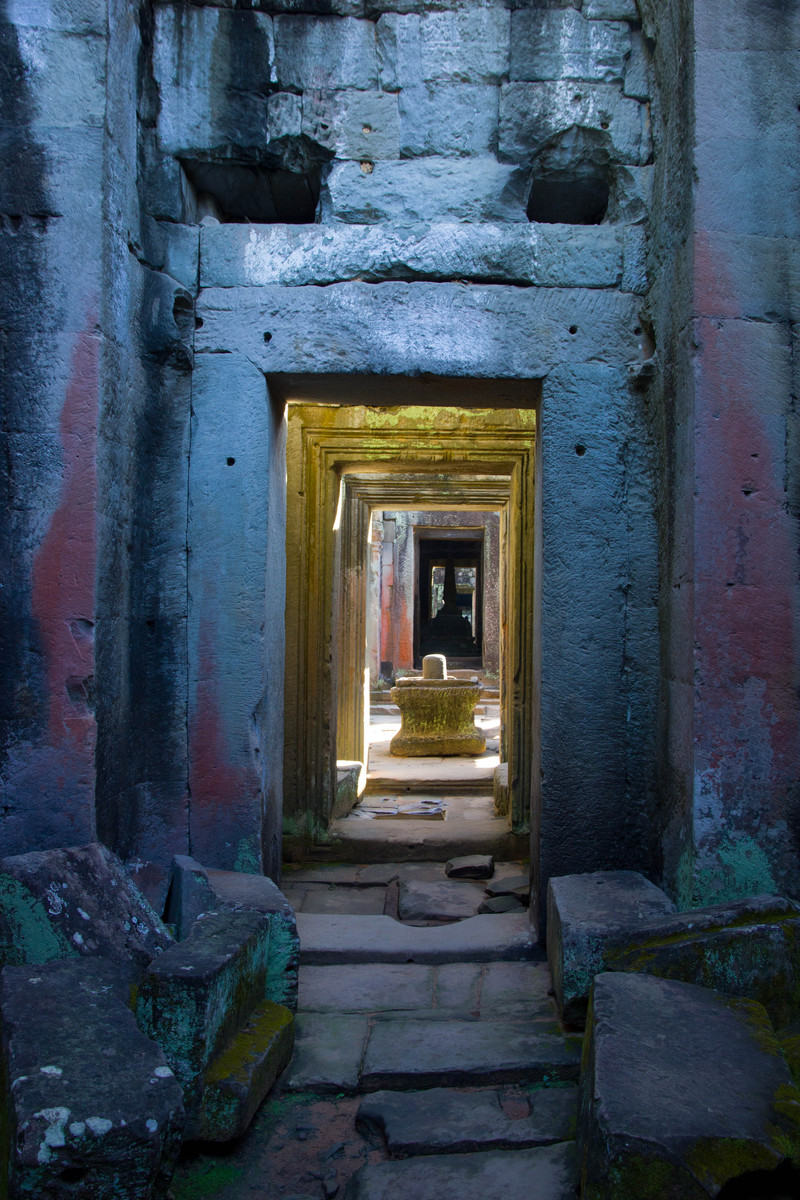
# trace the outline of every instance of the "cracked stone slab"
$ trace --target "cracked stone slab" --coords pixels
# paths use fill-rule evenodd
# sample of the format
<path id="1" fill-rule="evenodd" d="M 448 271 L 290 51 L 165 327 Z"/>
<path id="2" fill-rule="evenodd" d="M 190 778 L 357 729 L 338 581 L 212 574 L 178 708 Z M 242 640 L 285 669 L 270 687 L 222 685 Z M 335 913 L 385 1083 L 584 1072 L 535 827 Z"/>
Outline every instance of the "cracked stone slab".
<path id="1" fill-rule="evenodd" d="M 540 1089 L 531 1095 L 529 1115 L 516 1120 L 506 1115 L 497 1092 L 466 1092 L 443 1088 L 435 1088 L 420 1092 L 376 1092 L 365 1098 L 360 1105 L 356 1121 L 357 1128 L 373 1129 L 383 1134 L 391 1157 L 529 1147 L 555 1143 L 573 1138 L 577 1109 L 577 1087 L 571 1085 L 562 1088 Z"/>
<path id="2" fill-rule="evenodd" d="M 342 1092 L 354 1093 L 358 1087 L 359 1075 L 368 1029 L 367 1016 L 302 1013 L 297 1018 L 294 1054 L 284 1080 L 284 1085 L 289 1091 Z"/>
<path id="3" fill-rule="evenodd" d="M 69 1196 L 124 1196 L 133 1200 L 146 1200 L 166 1196 L 185 1129 L 182 1091 L 159 1046 L 140 1031 L 126 1002 L 129 990 L 117 967 L 104 959 L 73 959 L 32 966 L 5 967 L 0 978 L 0 1005 L 5 1084 L 4 1106 L 10 1126 L 10 1161 L 7 1166 L 10 1195 L 62 1198 Z"/>
<path id="4" fill-rule="evenodd" d="M 442 882 L 431 882 L 420 880 L 401 881 L 399 889 L 399 914 L 402 921 L 454 921 L 475 916 L 484 896 L 483 886 L 466 881 L 446 879 Z"/>
<path id="5" fill-rule="evenodd" d="M 386 916 L 337 916 L 299 913 L 297 919 L 300 942 L 300 962 L 309 964 L 403 962 L 436 964 L 454 962 L 516 961 L 539 957 L 540 953 L 527 913 L 480 916 L 438 927 L 417 927 L 405 925 Z"/>
<path id="6" fill-rule="evenodd" d="M 460 1155 L 445 1155 L 432 1159 L 427 1157 L 371 1165 L 361 1168 L 352 1178 L 345 1193 L 345 1200 L 395 1200 L 399 1197 L 412 1197 L 416 1200 L 440 1200 L 444 1197 L 457 1197 L 461 1200 L 486 1200 L 486 1196 L 500 1195 L 506 1200 L 530 1200 L 534 1197 L 545 1197 L 549 1200 L 574 1200 L 577 1179 L 574 1144 L 569 1142 L 527 1150 L 483 1152 Z"/>
<path id="7" fill-rule="evenodd" d="M 303 966 L 300 970 L 299 1005 L 302 1011 L 367 1012 L 424 1009 L 433 1008 L 434 969 L 426 965 L 399 964 L 365 964 L 322 966 Z"/>
<path id="8" fill-rule="evenodd" d="M 529 1021 L 434 1021 L 418 1020 L 413 1022 L 387 1021 L 376 1025 L 371 1031 L 364 1059 L 361 1079 L 363 1090 L 444 1086 L 465 1086 L 505 1082 L 535 1082 L 543 1080 L 569 1080 L 577 1078 L 580 1058 L 579 1048 L 556 1034 L 543 1033 L 541 1026 Z"/>
<path id="9" fill-rule="evenodd" d="M 642 1195 L 642 1180 L 659 1179 L 658 1195 L 694 1197 L 717 1195 L 728 1181 L 749 1171 L 766 1171 L 800 1155 L 800 1099 L 764 1008 L 756 1002 L 727 996 L 695 985 L 638 974 L 602 973 L 595 980 L 588 1021 L 581 1088 L 578 1142 L 582 1160 L 582 1195 L 588 1200 L 604 1200 L 612 1173 L 617 1195 Z"/>

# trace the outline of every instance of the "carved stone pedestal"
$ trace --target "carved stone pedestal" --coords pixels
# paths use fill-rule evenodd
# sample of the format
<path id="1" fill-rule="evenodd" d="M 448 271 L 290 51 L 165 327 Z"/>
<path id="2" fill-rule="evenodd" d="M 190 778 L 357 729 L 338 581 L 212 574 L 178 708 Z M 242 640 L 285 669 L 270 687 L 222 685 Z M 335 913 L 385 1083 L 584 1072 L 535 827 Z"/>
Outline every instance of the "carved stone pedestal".
<path id="1" fill-rule="evenodd" d="M 453 679 L 422 679 L 418 678 L 401 679 L 391 693 L 391 698 L 399 707 L 402 721 L 401 728 L 390 743 L 390 753 L 405 757 L 426 756 L 479 755 L 486 747 L 485 735 L 474 723 L 474 708 L 480 696 L 480 685 L 467 680 Z"/>

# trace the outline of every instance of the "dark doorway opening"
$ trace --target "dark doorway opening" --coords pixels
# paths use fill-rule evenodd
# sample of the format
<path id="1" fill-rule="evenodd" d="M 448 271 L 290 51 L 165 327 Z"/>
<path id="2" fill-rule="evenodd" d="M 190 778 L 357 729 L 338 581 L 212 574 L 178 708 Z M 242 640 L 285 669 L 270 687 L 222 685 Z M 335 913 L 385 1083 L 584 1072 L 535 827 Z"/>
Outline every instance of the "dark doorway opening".
<path id="1" fill-rule="evenodd" d="M 435 653 L 444 654 L 453 668 L 481 669 L 483 665 L 482 645 L 483 637 L 483 536 L 451 538 L 427 535 L 421 532 L 417 539 L 415 602 L 415 665 L 419 668 L 424 655 Z"/>

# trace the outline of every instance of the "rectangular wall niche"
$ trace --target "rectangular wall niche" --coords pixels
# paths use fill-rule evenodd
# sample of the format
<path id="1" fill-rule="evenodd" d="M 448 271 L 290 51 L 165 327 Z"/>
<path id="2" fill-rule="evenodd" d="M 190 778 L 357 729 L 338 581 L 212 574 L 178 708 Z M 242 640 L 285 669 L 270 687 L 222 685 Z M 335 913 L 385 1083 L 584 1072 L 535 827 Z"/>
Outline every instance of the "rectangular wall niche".
<path id="1" fill-rule="evenodd" d="M 505 634 L 501 668 L 505 758 L 509 763 L 513 830 L 521 834 L 529 828 L 534 707 L 534 591 L 533 580 L 535 407 L 539 390 L 536 382 L 497 380 L 507 406 L 489 409 L 452 406 L 459 380 L 442 381 L 443 404 L 373 406 L 336 404 L 342 386 L 332 389 L 332 404 L 304 403 L 303 387 L 284 378 L 284 397 L 289 403 L 287 454 L 287 570 L 284 805 L 287 857 L 306 853 L 309 843 L 325 839 L 332 809 L 337 757 L 365 761 L 369 676 L 366 630 L 369 519 L 375 509 L 498 511 L 505 567 L 501 590 Z M 492 381 L 464 381 L 463 394 L 491 403 Z M 402 379 L 399 391 L 405 400 L 414 381 Z M 521 407 L 508 408 L 508 393 L 516 391 Z M 428 379 L 423 385 L 427 402 L 436 394 Z M 319 380 L 312 377 L 313 401 L 319 398 Z M 381 383 L 390 388 L 394 381 L 372 381 L 375 396 Z M 280 381 L 269 381 L 271 390 L 280 390 Z"/>

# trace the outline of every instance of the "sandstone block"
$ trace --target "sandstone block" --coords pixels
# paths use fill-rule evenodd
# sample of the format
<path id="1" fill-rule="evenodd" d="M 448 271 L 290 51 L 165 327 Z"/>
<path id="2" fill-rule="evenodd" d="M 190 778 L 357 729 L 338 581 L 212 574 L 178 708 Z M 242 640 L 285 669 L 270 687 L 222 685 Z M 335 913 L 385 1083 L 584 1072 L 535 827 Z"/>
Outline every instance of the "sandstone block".
<path id="1" fill-rule="evenodd" d="M 398 96 L 400 123 L 400 146 L 403 157 L 423 155 L 478 155 L 490 153 L 497 144 L 499 89 L 496 85 L 422 82 L 402 88 Z"/>
<path id="2" fill-rule="evenodd" d="M 399 756 L 475 755 L 483 753 L 486 747 L 485 735 L 474 723 L 474 709 L 480 695 L 480 687 L 463 680 L 444 679 L 440 680 L 407 680 L 391 690 L 392 700 L 398 705 L 401 715 L 401 729 L 390 741 L 390 753 Z"/>
<path id="3" fill-rule="evenodd" d="M 2 961 L 6 963 L 44 962 L 68 956 L 102 956 L 117 964 L 131 983 L 137 980 L 154 958 L 173 943 L 167 929 L 130 879 L 120 861 L 100 843 L 73 848 L 38 852 L 4 858 L 0 863 L 0 927 L 3 931 Z"/>
<path id="4" fill-rule="evenodd" d="M 128 990 L 111 964 L 98 960 L 73 960 L 4 968 L 0 981 L 3 1074 L 7 1091 L 2 1100 L 7 1123 L 7 1195 L 65 1199 L 77 1196 L 123 1196 L 128 1200 L 149 1200 L 166 1195 L 180 1148 L 185 1117 L 181 1089 L 157 1044 L 140 1031 L 126 1003 Z"/>
<path id="5" fill-rule="evenodd" d="M 232 224 L 201 228 L 203 286 L 258 286 L 273 283 L 295 286 L 333 283 L 358 278 L 371 282 L 387 279 L 450 279 L 461 276 L 477 280 L 534 283 L 544 286 L 613 287 L 619 284 L 622 267 L 622 234 L 610 225 L 578 227 L 526 224 L 492 224 L 468 225 L 443 222 L 431 226 L 244 226 Z"/>
<path id="6" fill-rule="evenodd" d="M 359 784 L 364 767 L 360 761 L 350 760 L 337 760 L 337 779 L 336 794 L 331 816 L 335 819 L 347 815 L 359 800 Z"/>
<path id="7" fill-rule="evenodd" d="M 635 21 L 639 19 L 636 0 L 586 0 L 583 9 L 584 14 L 588 19 L 622 21 Z"/>
<path id="8" fill-rule="evenodd" d="M 389 92 L 412 86 L 423 81 L 449 81 L 467 83 L 496 83 L 508 73 L 510 14 L 500 6 L 462 6 L 450 11 L 410 14 L 388 13 L 380 17 L 377 28 L 381 86 Z"/>
<path id="9" fill-rule="evenodd" d="M 577 88 L 573 82 L 513 82 L 501 86 L 499 114 L 499 153 L 506 159 L 518 161 L 538 152 L 574 127 L 592 132 L 594 147 L 602 147 L 607 155 L 618 161 L 635 165 L 646 158 L 643 124 L 645 118 L 639 101 L 623 96 L 617 88 L 607 84 L 584 84 Z"/>
<path id="10" fill-rule="evenodd" d="M 606 1200 L 611 1188 L 615 1197 L 673 1196 L 694 1200 L 717 1194 L 728 1181 L 750 1171 L 766 1171 L 800 1155 L 800 1094 L 795 1088 L 764 1009 L 755 1002 L 736 999 L 688 984 L 637 975 L 601 974 L 595 980 L 584 1052 L 578 1134 L 584 1200 Z"/>
<path id="11" fill-rule="evenodd" d="M 582 1025 L 593 978 L 604 969 L 611 940 L 629 937 L 646 918 L 674 914 L 675 906 L 668 896 L 639 873 L 630 871 L 612 871 L 591 873 L 551 878 L 548 886 L 547 931 L 547 949 L 556 1000 L 564 1021 Z"/>
<path id="12" fill-rule="evenodd" d="M 624 229 L 623 256 L 623 270 L 621 284 L 622 290 L 641 295 L 647 294 L 648 282 L 646 264 L 646 255 L 647 245 L 645 228 L 640 225 L 628 226 Z"/>
<path id="13" fill-rule="evenodd" d="M 631 35 L 631 52 L 625 70 L 623 91 L 625 95 L 644 101 L 648 100 L 651 95 L 651 56 L 642 33 L 635 30 Z"/>
<path id="14" fill-rule="evenodd" d="M 144 978 L 137 1000 L 137 1018 L 141 1027 L 157 1040 L 183 1088 L 187 1111 L 187 1137 L 225 1141 L 241 1133 L 291 1054 L 293 1027 L 290 1011 L 266 998 L 270 933 L 269 919 L 255 911 L 212 913 L 197 921 L 189 937 L 161 956 Z"/>
<path id="15" fill-rule="evenodd" d="M 266 142 L 266 98 L 274 83 L 274 48 L 272 18 L 262 13 L 235 11 L 208 7 L 157 5 L 152 67 L 160 98 L 158 130 L 160 145 L 170 154 L 207 151 L 223 143 L 244 147 L 261 146 Z M 236 61 L 235 71 L 231 62 L 232 47 Z"/>
<path id="16" fill-rule="evenodd" d="M 539 1196 L 554 1200 L 574 1200 L 575 1190 L 574 1146 L 566 1142 L 557 1145 L 530 1149 L 480 1152 L 465 1154 L 444 1154 L 435 1158 L 417 1157 L 404 1161 L 370 1164 L 358 1170 L 348 1183 L 344 1200 L 393 1200 L 401 1196 L 422 1200 L 440 1200 L 444 1197 L 458 1197 L 462 1200 L 483 1200 L 486 1196 L 497 1194 L 508 1200 L 528 1200 Z"/>
<path id="17" fill-rule="evenodd" d="M 493 796 L 495 812 L 500 816 L 508 815 L 510 807 L 509 778 L 509 763 L 501 763 L 495 770 L 493 776 Z"/>
<path id="18" fill-rule="evenodd" d="M 297 1004 L 297 977 L 299 957 L 299 944 L 294 911 L 276 884 L 266 876 L 207 868 L 192 859 L 177 855 L 173 863 L 173 896 L 176 904 L 182 902 L 184 915 L 174 909 L 169 916 L 176 923 L 180 938 L 189 937 L 193 922 L 201 912 L 250 912 L 265 915 L 269 924 L 269 950 L 265 993 L 267 998 L 294 1011 Z"/>
<path id="19" fill-rule="evenodd" d="M 375 26 L 372 22 L 351 18 L 299 15 L 279 15 L 274 18 L 275 40 L 275 70 L 277 82 L 281 88 L 306 92 L 310 90 L 349 88 L 368 89 L 377 86 L 378 75 Z"/>
<path id="20" fill-rule="evenodd" d="M 342 221 L 350 223 L 373 223 L 381 221 L 526 221 L 524 205 L 525 172 L 489 157 L 463 160 L 430 157 L 426 159 L 376 163 L 369 171 L 356 162 L 335 163 L 321 192 L 322 221 Z"/>
<path id="21" fill-rule="evenodd" d="M 366 160 L 372 162 L 379 159 L 396 159 L 400 157 L 400 125 L 397 96 L 386 93 L 349 89 L 331 92 L 312 91 L 303 96 L 302 131 L 312 141 L 335 154 L 338 159 Z"/>
<path id="22" fill-rule="evenodd" d="M 513 11 L 511 21 L 511 40 L 510 79 L 529 81 L 567 79 L 612 82 L 624 76 L 626 56 L 630 50 L 630 33 L 627 25 L 620 23 L 590 21 L 572 8 L 552 9 L 527 8 Z"/>
<path id="23" fill-rule="evenodd" d="M 494 861 L 492 855 L 467 855 L 451 859 L 445 864 L 445 872 L 448 877 L 474 879 L 490 879 L 494 872 Z"/>

